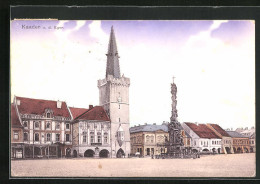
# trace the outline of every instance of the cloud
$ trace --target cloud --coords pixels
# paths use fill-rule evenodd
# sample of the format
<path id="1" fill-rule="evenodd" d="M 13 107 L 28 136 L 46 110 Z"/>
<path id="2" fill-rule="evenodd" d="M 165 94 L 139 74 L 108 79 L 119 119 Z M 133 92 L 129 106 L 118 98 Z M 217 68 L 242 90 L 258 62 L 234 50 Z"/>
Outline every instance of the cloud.
<path id="1" fill-rule="evenodd" d="M 90 34 L 91 37 L 98 39 L 99 42 L 102 43 L 107 43 L 107 42 L 109 35 L 108 35 L 102 30 L 101 25 L 101 21 L 93 21 L 91 22 L 93 23 L 89 24 Z"/>
<path id="2" fill-rule="evenodd" d="M 227 20 L 214 20 L 212 25 L 210 26 L 209 31 L 212 31 L 218 29 L 222 23 L 226 23 L 229 21 Z"/>

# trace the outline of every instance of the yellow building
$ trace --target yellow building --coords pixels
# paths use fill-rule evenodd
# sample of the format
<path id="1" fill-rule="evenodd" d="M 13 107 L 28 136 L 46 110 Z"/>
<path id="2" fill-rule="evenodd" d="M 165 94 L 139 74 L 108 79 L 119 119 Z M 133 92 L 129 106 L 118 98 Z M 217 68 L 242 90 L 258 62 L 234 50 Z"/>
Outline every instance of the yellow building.
<path id="1" fill-rule="evenodd" d="M 168 132 L 168 125 L 165 123 L 161 124 L 163 125 L 149 124 L 142 125 L 131 127 L 130 130 L 131 152 L 131 155 L 135 155 L 136 153 L 140 153 L 141 156 L 159 155 L 159 154 L 167 152 L 166 147 L 162 146 L 165 142 L 166 138 L 168 140 L 169 135 Z M 183 142 L 185 147 L 190 147 L 191 139 L 191 137 L 183 130 L 182 129 Z"/>

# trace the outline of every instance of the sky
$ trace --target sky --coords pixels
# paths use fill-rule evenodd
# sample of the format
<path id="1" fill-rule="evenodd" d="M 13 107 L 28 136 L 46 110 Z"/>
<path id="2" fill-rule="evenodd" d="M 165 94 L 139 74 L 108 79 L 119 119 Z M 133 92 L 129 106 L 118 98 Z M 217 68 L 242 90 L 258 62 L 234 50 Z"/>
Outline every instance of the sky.
<path id="1" fill-rule="evenodd" d="M 106 60 L 110 30 L 113 24 L 120 60 L 121 73 L 130 78 L 130 126 L 147 123 L 153 123 L 160 124 L 164 121 L 170 121 L 171 111 L 171 85 L 174 75 L 174 81 L 178 88 L 177 99 L 178 121 L 183 122 L 214 123 L 219 124 L 222 128 L 255 127 L 255 22 L 250 20 L 203 20 L 197 21 L 179 20 L 128 21 L 74 20 L 65 21 L 53 20 L 11 20 L 11 101 L 14 95 L 31 98 L 66 101 L 69 106 L 88 108 L 89 104 L 99 105 L 99 93 L 96 80 L 105 78 Z M 38 29 L 32 29 L 28 26 L 37 26 Z"/>

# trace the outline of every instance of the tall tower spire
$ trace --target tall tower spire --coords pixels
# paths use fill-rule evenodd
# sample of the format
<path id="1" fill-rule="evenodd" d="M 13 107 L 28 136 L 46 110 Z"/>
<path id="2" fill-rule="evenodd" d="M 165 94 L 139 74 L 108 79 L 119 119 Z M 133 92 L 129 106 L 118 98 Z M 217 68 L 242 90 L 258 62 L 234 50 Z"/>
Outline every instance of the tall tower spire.
<path id="1" fill-rule="evenodd" d="M 107 59 L 106 73 L 106 77 L 108 77 L 108 75 L 112 75 L 115 78 L 120 78 L 120 73 L 119 58 L 117 48 L 115 36 L 114 30 L 112 25 L 111 30 L 109 42 L 108 48 Z"/>

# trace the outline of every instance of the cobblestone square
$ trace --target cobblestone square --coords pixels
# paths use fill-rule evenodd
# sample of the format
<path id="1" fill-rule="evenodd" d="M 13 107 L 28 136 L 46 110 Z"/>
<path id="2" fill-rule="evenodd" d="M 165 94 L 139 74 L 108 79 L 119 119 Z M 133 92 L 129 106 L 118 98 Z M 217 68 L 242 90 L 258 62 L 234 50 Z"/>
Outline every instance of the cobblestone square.
<path id="1" fill-rule="evenodd" d="M 14 177 L 255 177 L 255 153 L 248 153 L 246 154 L 227 154 L 202 156 L 198 159 L 151 159 L 150 157 L 142 158 L 103 159 L 98 159 L 78 158 L 72 159 L 28 160 L 11 160 L 11 176 Z"/>

